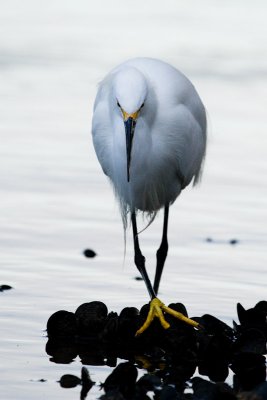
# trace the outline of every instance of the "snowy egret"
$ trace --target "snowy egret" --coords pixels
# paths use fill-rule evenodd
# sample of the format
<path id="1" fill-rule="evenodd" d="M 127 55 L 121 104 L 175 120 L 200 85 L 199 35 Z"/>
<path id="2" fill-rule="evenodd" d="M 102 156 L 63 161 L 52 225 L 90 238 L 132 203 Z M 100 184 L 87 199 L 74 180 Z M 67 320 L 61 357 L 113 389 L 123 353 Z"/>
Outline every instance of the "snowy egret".
<path id="1" fill-rule="evenodd" d="M 94 106 L 92 129 L 94 146 L 99 161 L 105 174 L 110 178 L 120 205 L 123 222 L 125 230 L 130 215 L 133 233 L 135 263 L 143 278 L 151 299 L 148 317 L 144 325 L 137 331 L 137 335 L 147 329 L 154 317 L 158 317 L 163 327 L 168 329 L 169 325 L 164 319 L 163 311 L 173 315 L 198 328 L 196 322 L 165 306 L 157 297 L 161 277 L 168 250 L 167 232 L 168 226 L 169 205 L 173 203 L 182 190 L 193 180 L 194 184 L 198 182 L 201 172 L 206 146 L 206 113 L 199 96 L 191 82 L 181 72 L 163 61 L 147 58 L 135 58 L 123 63 L 112 70 L 100 84 Z M 156 270 L 153 287 L 148 276 L 145 265 L 145 258 L 140 250 L 136 219 L 137 210 L 147 213 L 152 223 L 156 213 L 164 207 L 164 216 L 162 240 L 157 253 Z"/>

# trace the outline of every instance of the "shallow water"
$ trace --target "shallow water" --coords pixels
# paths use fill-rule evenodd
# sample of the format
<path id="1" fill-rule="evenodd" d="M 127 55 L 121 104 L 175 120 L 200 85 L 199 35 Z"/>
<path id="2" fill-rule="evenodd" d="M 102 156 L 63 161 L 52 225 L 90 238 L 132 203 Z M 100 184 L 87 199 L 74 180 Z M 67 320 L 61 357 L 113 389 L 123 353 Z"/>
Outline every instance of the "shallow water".
<path id="1" fill-rule="evenodd" d="M 229 323 L 236 317 L 236 302 L 240 301 L 247 308 L 266 297 L 267 145 L 266 127 L 267 65 L 265 12 L 267 7 L 265 2 L 231 1 L 221 3 L 205 0 L 198 9 L 195 1 L 167 1 L 164 8 L 161 2 L 137 0 L 134 5 L 121 0 L 90 2 L 80 0 L 74 4 L 63 0 L 40 2 L 29 0 L 22 2 L 13 0 L 1 2 L 0 25 L 0 68 L 1 186 L 1 284 L 10 284 L 14 289 L 1 293 L 0 368 L 1 395 L 3 399 L 58 399 L 79 398 L 79 388 L 68 390 L 60 388 L 57 382 L 64 373 L 80 374 L 81 364 L 78 359 L 68 365 L 51 363 L 45 351 L 46 338 L 45 331 L 47 318 L 58 309 L 73 311 L 83 302 L 102 299 L 111 310 L 119 311 L 125 306 L 140 306 L 148 300 L 144 284 L 133 278 L 138 275 L 134 266 L 130 234 L 127 241 L 127 255 L 123 264 L 123 234 L 119 213 L 109 184 L 100 169 L 93 150 L 90 135 L 92 108 L 97 82 L 116 64 L 130 57 L 142 55 L 161 58 L 179 67 L 195 84 L 208 110 L 210 138 L 202 185 L 193 190 L 187 189 L 170 210 L 170 248 L 160 293 L 165 302 L 180 301 L 186 305 L 191 316 L 209 312 Z M 160 240 L 162 219 L 160 215 L 152 226 L 139 237 L 148 263 L 148 270 L 153 274 L 155 262 L 155 252 Z M 103 381 L 111 369 L 107 367 L 88 367 L 94 381 Z M 99 253 L 95 259 L 86 259 L 81 252 L 88 247 Z M 93 399 L 101 394 L 95 386 L 87 397 Z M 239 239 L 236 245 L 229 245 L 230 239 Z"/>

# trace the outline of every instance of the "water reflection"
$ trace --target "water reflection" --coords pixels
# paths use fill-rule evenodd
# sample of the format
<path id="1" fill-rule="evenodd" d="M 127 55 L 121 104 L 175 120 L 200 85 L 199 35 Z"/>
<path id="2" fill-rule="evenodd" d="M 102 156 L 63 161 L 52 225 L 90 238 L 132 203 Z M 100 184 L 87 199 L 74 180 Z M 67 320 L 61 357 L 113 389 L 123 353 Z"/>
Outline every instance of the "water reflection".
<path id="1" fill-rule="evenodd" d="M 92 387 L 92 386 L 96 383 L 91 380 L 88 370 L 86 369 L 88 368 L 82 367 L 81 372 L 81 378 L 78 377 L 74 375 L 68 374 L 62 376 L 59 381 L 60 386 L 64 388 L 73 388 L 79 385 L 81 385 L 80 399 L 83 400 L 86 398 L 88 393 Z"/>

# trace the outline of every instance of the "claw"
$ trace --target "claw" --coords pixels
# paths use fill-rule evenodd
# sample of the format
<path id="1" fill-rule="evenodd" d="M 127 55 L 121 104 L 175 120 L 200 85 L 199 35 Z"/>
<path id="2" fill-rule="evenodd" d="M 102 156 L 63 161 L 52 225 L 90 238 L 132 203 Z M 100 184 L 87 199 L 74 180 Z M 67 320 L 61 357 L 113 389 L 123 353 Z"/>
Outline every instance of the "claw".
<path id="1" fill-rule="evenodd" d="M 154 298 L 150 303 L 150 309 L 146 320 L 139 330 L 136 332 L 136 336 L 138 336 L 144 332 L 151 324 L 155 317 L 159 318 L 161 324 L 164 329 L 169 329 L 170 325 L 165 319 L 163 313 L 163 311 L 175 317 L 196 328 L 200 328 L 200 324 L 189 318 L 188 318 L 181 313 L 174 310 L 164 305 L 158 298 Z"/>

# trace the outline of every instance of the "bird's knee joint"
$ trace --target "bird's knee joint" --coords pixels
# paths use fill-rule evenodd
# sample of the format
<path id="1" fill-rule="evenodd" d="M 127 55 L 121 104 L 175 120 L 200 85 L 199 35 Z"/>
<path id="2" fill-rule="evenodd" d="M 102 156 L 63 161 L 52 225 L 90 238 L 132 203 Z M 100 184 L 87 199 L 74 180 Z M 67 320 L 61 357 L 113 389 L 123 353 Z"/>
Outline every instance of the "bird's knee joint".
<path id="1" fill-rule="evenodd" d="M 141 267 L 144 267 L 145 265 L 145 257 L 141 254 L 136 254 L 135 257 L 135 263 L 138 269 Z"/>
<path id="2" fill-rule="evenodd" d="M 167 244 L 163 246 L 160 246 L 160 248 L 158 250 L 156 254 L 157 254 L 157 257 L 164 258 L 164 257 L 166 258 L 167 257 L 168 249 L 168 244 Z"/>

